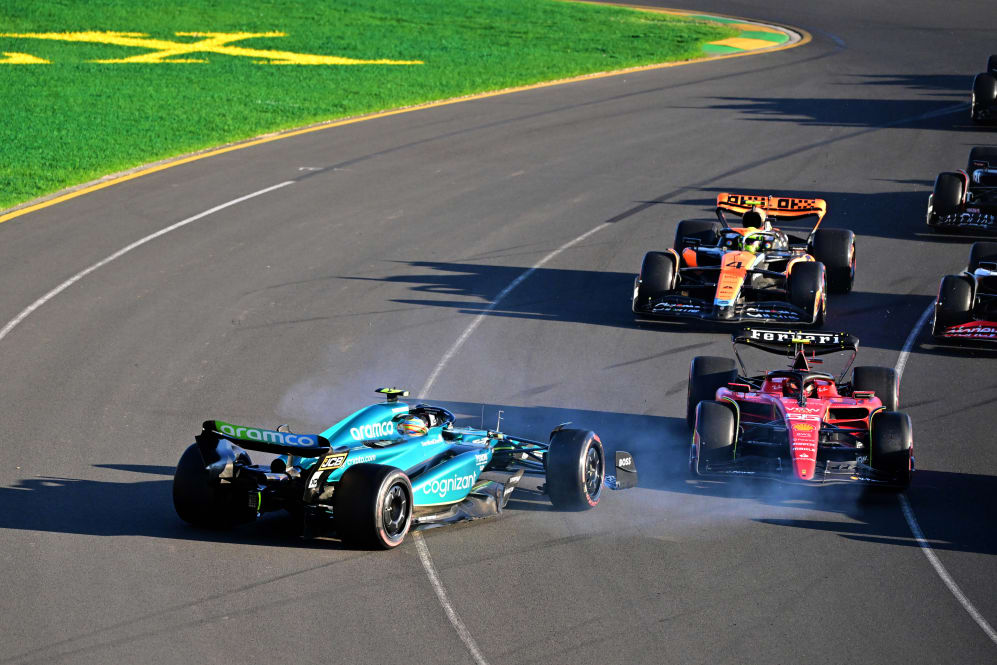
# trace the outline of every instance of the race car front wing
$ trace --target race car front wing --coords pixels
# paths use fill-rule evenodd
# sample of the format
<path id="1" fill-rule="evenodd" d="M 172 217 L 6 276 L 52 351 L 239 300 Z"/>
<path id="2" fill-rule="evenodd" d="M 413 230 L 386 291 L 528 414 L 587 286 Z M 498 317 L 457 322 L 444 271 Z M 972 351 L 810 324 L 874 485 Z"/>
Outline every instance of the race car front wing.
<path id="1" fill-rule="evenodd" d="M 856 483 L 872 486 L 893 487 L 905 487 L 904 481 L 875 469 L 859 460 L 849 461 L 818 460 L 812 478 L 804 480 L 799 478 L 793 473 L 791 461 L 778 457 L 771 457 L 756 455 L 745 455 L 728 462 L 711 462 L 704 460 L 699 462 L 696 474 L 702 477 L 750 477 L 763 478 L 790 484 L 810 486 L 823 486 L 835 484 Z M 696 469 L 695 449 L 691 452 L 690 463 Z"/>
<path id="2" fill-rule="evenodd" d="M 701 299 L 678 295 L 664 295 L 653 299 L 645 306 L 634 306 L 635 313 L 645 316 L 670 319 L 693 319 L 718 322 L 733 322 L 780 323 L 791 324 L 796 323 L 809 324 L 813 323 L 812 317 L 802 309 L 788 302 L 782 301 L 750 301 L 722 307 Z"/>

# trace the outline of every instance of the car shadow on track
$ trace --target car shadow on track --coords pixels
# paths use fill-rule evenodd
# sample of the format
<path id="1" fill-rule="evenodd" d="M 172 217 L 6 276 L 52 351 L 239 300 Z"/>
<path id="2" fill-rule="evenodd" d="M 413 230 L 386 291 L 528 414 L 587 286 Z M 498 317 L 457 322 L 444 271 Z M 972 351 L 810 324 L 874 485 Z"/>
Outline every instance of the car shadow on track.
<path id="1" fill-rule="evenodd" d="M 104 536 L 133 536 L 255 545 L 316 548 L 318 541 L 301 539 L 298 524 L 284 513 L 268 515 L 254 523 L 223 531 L 194 528 L 185 524 L 175 515 L 171 499 L 173 466 L 99 464 L 94 467 L 129 473 L 122 481 L 91 480 L 49 476 L 25 478 L 10 487 L 0 487 L 0 529 L 10 529 Z M 338 541 L 323 538 L 321 547 L 342 548 Z M 132 474 L 168 477 L 151 480 L 134 481 Z"/>
<path id="2" fill-rule="evenodd" d="M 539 268 L 521 286 L 504 298 L 496 308 L 488 309 L 503 290 L 528 268 L 467 263 L 415 261 L 407 264 L 425 271 L 409 274 L 392 274 L 383 278 L 362 278 L 409 285 L 413 292 L 437 297 L 394 299 L 394 303 L 456 310 L 462 314 L 588 324 L 621 328 L 654 330 L 679 333 L 713 333 L 729 335 L 750 322 L 723 325 L 704 322 L 668 321 L 634 317 L 630 301 L 635 273 L 574 269 Z M 851 312 L 866 325 L 872 316 L 895 317 L 898 309 L 911 308 L 919 314 L 927 304 L 927 297 L 859 291 L 829 298 L 829 326 L 839 328 L 850 322 Z M 883 334 L 881 339 L 863 339 L 864 346 L 898 350 L 896 336 Z"/>
<path id="3" fill-rule="evenodd" d="M 858 128 L 876 128 L 901 125 L 905 128 L 948 131 L 979 131 L 979 127 L 970 121 L 968 108 L 972 82 L 970 77 L 909 76 L 905 82 L 908 88 L 918 88 L 949 92 L 932 95 L 935 99 L 877 97 L 872 88 L 882 84 L 881 80 L 864 81 L 870 88 L 863 97 L 836 98 L 786 97 L 711 97 L 709 109 L 739 112 L 754 120 L 764 122 L 796 123 L 805 126 Z M 946 111 L 961 103 L 967 109 Z"/>

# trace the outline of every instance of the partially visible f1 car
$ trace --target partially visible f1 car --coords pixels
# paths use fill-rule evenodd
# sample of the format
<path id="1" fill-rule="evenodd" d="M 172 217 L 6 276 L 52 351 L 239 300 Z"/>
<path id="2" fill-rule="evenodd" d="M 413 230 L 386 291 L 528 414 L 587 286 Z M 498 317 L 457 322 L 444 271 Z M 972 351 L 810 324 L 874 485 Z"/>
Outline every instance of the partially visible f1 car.
<path id="1" fill-rule="evenodd" d="M 748 328 L 732 337 L 740 374 L 731 358 L 706 356 L 693 358 L 690 370 L 687 419 L 693 433 L 689 464 L 692 475 L 722 477 L 753 476 L 806 485 L 857 483 L 901 490 L 909 485 L 914 467 L 911 421 L 907 415 L 898 411 L 898 377 L 891 367 L 855 366 L 850 382 L 843 380 L 857 353 L 858 339 L 846 333 L 774 330 Z M 791 360 L 788 368 L 750 375 L 738 350 L 747 347 L 783 355 Z M 851 354 L 839 376 L 812 368 L 832 353 Z"/>
<path id="2" fill-rule="evenodd" d="M 932 193 L 929 197 L 926 220 L 928 225 L 937 231 L 997 231 L 997 147 L 973 147 L 970 153 L 966 170 L 940 173 L 936 178 Z"/>
<path id="3" fill-rule="evenodd" d="M 849 229 L 818 229 L 828 208 L 822 199 L 745 195 L 722 193 L 717 196 L 716 222 L 688 220 L 678 223 L 673 249 L 646 253 L 632 293 L 632 309 L 637 317 L 686 318 L 722 322 L 743 321 L 819 325 L 825 318 L 827 290 L 842 294 L 851 290 L 855 272 L 855 236 Z M 816 218 L 813 227 L 803 235 L 792 235 L 773 226 L 770 220 L 796 221 L 808 217 Z M 733 227 L 726 221 L 725 211 L 741 216 L 739 227 Z"/>
<path id="4" fill-rule="evenodd" d="M 989 55 L 986 72 L 978 74 L 974 77 L 971 101 L 971 120 L 980 123 L 992 123 L 997 121 L 997 55 Z"/>
<path id="5" fill-rule="evenodd" d="M 330 532 L 352 545 L 387 549 L 400 545 L 410 529 L 499 515 L 524 474 L 540 475 L 545 481 L 539 491 L 548 496 L 555 507 L 568 510 L 590 509 L 599 503 L 604 484 L 616 490 L 636 486 L 636 468 L 632 454 L 617 450 L 615 475 L 606 475 L 606 455 L 600 439 L 593 431 L 556 427 L 546 443 L 494 431 L 455 426 L 453 413 L 441 407 L 420 404 L 413 407 L 398 400 L 409 393 L 395 388 L 381 388 L 387 400 L 360 409 L 320 434 L 295 434 L 284 428 L 274 431 L 209 420 L 180 458 L 173 480 L 173 502 L 179 517 L 194 526 L 225 527 L 253 520 L 267 511 L 286 510 L 301 519 L 305 536 Z M 280 455 L 268 465 L 254 465 L 246 450 Z M 502 481 L 480 478 L 484 471 L 514 472 Z"/>
<path id="6" fill-rule="evenodd" d="M 948 275 L 942 278 L 935 303 L 931 334 L 938 339 L 950 341 L 984 341 L 997 342 L 997 242 L 977 242 L 972 245 L 966 271 L 959 275 Z"/>

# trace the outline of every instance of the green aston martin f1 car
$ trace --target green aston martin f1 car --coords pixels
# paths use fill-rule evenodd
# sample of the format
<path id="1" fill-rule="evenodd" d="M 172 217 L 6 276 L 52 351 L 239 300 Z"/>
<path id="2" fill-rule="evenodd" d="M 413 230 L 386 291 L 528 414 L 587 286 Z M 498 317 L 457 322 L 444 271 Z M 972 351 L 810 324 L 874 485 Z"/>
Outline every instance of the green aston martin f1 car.
<path id="1" fill-rule="evenodd" d="M 253 520 L 267 511 L 286 510 L 301 518 L 305 535 L 330 532 L 352 545 L 390 549 L 400 544 L 410 529 L 493 516 L 501 512 L 525 473 L 544 477 L 538 491 L 547 495 L 556 508 L 575 510 L 589 509 L 598 504 L 604 486 L 619 490 L 637 485 L 637 474 L 633 456 L 621 450 L 615 453 L 615 474 L 606 474 L 606 452 L 594 431 L 556 427 L 547 442 L 534 441 L 496 431 L 455 426 L 455 415 L 441 407 L 420 404 L 413 406 L 398 400 L 409 393 L 395 388 L 381 388 L 387 401 L 364 407 L 319 434 L 296 434 L 285 429 L 266 430 L 210 420 L 180 458 L 173 481 L 173 500 L 178 515 L 189 524 L 206 527 L 224 527 Z M 279 455 L 268 465 L 253 465 L 247 450 Z M 482 478 L 482 473 L 495 471 L 499 480 Z"/>

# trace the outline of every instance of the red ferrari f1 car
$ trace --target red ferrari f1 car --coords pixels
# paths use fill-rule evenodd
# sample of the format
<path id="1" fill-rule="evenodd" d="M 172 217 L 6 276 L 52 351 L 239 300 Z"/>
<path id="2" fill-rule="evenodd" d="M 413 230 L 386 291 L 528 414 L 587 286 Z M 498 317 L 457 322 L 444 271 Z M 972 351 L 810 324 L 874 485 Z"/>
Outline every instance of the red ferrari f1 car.
<path id="1" fill-rule="evenodd" d="M 732 336 L 739 373 L 732 358 L 700 356 L 693 359 L 690 370 L 687 419 L 694 433 L 689 462 L 693 476 L 755 476 L 808 485 L 852 482 L 901 490 L 909 486 L 914 468 L 911 419 L 897 410 L 899 398 L 897 374 L 891 367 L 855 366 L 849 382 L 843 380 L 857 353 L 858 339 L 848 333 L 749 329 Z M 746 347 L 784 355 L 791 360 L 789 367 L 750 376 L 740 354 Z M 816 369 L 831 353 L 846 357 L 840 376 Z"/>

